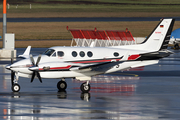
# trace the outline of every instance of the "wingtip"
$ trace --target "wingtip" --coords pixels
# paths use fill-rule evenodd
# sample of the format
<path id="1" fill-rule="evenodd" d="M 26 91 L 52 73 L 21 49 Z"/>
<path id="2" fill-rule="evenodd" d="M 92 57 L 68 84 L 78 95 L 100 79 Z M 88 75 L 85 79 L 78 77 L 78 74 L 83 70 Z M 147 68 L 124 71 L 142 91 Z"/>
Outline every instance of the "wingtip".
<path id="1" fill-rule="evenodd" d="M 17 56 L 19 57 L 26 58 L 29 58 L 29 55 L 31 50 L 31 46 L 28 46 L 22 55 Z"/>

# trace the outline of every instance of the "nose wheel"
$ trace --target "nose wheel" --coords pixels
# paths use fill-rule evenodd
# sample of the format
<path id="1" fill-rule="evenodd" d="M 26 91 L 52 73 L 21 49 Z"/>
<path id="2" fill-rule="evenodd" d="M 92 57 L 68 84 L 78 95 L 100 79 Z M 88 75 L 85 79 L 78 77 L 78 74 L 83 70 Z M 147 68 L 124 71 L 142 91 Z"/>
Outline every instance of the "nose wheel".
<path id="1" fill-rule="evenodd" d="M 12 85 L 12 91 L 15 92 L 19 92 L 20 90 L 20 85 L 16 83 Z"/>

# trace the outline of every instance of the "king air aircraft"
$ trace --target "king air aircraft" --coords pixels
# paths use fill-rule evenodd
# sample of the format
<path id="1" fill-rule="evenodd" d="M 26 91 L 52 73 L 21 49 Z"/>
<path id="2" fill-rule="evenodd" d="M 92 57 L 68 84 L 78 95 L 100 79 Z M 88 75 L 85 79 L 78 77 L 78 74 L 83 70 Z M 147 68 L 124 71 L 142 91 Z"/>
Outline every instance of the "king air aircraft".
<path id="1" fill-rule="evenodd" d="M 33 82 L 34 78 L 38 78 L 41 83 L 43 78 L 55 79 L 62 79 L 57 84 L 57 88 L 60 90 L 65 90 L 67 86 L 66 81 L 65 83 L 65 78 L 71 78 L 79 80 L 84 82 L 80 87 L 81 91 L 85 93 L 90 91 L 90 84 L 91 76 L 102 74 L 110 73 L 118 71 L 122 71 L 127 69 L 155 64 L 157 64 L 160 58 L 168 56 L 173 53 L 167 50 L 167 49 L 173 27 L 175 19 L 162 19 L 156 27 L 143 43 L 136 45 L 117 46 L 105 47 L 62 47 L 58 46 L 56 47 L 52 47 L 48 49 L 41 55 L 33 57 L 32 55 L 29 55 L 31 47 L 29 46 L 26 50 L 23 55 L 20 55 L 20 57 L 24 57 L 25 59 L 19 61 L 6 66 L 6 70 L 7 69 L 11 70 L 12 91 L 17 92 L 21 89 L 18 83 L 19 77 L 31 78 L 31 82 Z"/>

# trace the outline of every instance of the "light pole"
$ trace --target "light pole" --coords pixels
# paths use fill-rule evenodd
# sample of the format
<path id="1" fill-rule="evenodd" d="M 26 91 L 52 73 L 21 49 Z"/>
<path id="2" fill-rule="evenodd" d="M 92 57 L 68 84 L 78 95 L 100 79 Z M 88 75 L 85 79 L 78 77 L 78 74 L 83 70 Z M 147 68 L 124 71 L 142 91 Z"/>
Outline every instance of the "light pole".
<path id="1" fill-rule="evenodd" d="M 5 35 L 7 31 L 7 26 L 6 13 L 6 0 L 3 0 L 3 48 L 5 48 Z"/>
<path id="2" fill-rule="evenodd" d="M 6 8 L 7 4 L 6 0 L 3 0 L 3 49 L 0 49 L 0 58 L 12 58 L 12 56 L 16 57 L 16 50 L 14 50 L 15 40 L 15 36 L 14 32 L 13 34 L 8 34 L 7 31 L 7 21 L 6 10 L 7 10 Z"/>

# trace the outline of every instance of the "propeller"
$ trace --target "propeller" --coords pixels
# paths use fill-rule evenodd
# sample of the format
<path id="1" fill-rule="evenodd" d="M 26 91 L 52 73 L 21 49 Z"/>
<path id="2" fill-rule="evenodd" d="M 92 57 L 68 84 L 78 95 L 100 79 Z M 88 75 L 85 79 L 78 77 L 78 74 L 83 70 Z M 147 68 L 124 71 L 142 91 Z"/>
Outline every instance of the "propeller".
<path id="1" fill-rule="evenodd" d="M 36 65 L 34 59 L 32 55 L 30 55 L 30 59 L 32 63 L 33 67 L 38 67 L 39 61 L 40 63 L 41 55 L 39 55 L 37 60 L 36 63 Z M 31 77 L 31 81 L 32 83 L 36 74 L 38 78 L 41 83 L 42 83 L 42 80 L 40 75 L 38 71 L 36 70 L 29 69 L 33 71 L 32 78 Z"/>
<path id="2" fill-rule="evenodd" d="M 11 70 L 11 83 L 13 87 L 14 81 L 13 83 L 14 80 L 15 72 Z M 13 64 L 14 58 L 14 51 L 11 51 L 11 64 Z"/>

